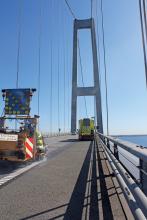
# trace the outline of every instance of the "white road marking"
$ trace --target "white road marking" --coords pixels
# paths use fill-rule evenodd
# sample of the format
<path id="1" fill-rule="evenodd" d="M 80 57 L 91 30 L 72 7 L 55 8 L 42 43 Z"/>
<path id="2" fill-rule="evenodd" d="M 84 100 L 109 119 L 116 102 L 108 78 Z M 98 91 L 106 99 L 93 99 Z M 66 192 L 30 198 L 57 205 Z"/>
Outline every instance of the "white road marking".
<path id="1" fill-rule="evenodd" d="M 14 176 L 7 176 L 3 177 L 3 179 L 9 179 L 13 177 Z"/>
<path id="2" fill-rule="evenodd" d="M 46 163 L 47 162 L 47 158 L 45 156 L 44 159 L 40 161 L 34 162 L 32 164 L 28 165 L 25 167 L 19 169 L 0 179 L 0 187 L 14 179 L 24 173 L 37 166 L 42 164 L 42 165 Z M 66 138 L 71 139 L 76 139 L 75 137 L 71 136 L 67 136 L 65 137 L 67 138 L 63 137 L 59 139 L 57 138 L 53 138 L 51 142 L 51 139 L 50 142 L 46 145 L 48 146 L 47 149 L 47 154 L 45 155 L 49 155 L 52 152 L 56 151 L 56 150 L 65 146 L 69 144 L 67 141 L 66 145 L 63 141 L 63 144 L 61 141 L 68 139 Z"/>
<path id="3" fill-rule="evenodd" d="M 43 160 L 41 161 L 35 162 L 23 168 L 21 168 L 17 170 L 13 173 L 10 175 L 4 177 L 0 179 L 0 186 L 1 186 L 7 183 L 17 177 L 26 172 L 35 167 L 45 161 Z"/>

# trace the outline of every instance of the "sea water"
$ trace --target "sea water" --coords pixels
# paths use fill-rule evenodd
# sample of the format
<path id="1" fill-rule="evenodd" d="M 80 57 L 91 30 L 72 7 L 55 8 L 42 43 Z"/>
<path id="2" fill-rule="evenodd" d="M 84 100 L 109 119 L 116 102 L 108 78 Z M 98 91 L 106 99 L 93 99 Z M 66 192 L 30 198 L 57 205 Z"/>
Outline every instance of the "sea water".
<path id="1" fill-rule="evenodd" d="M 141 146 L 147 147 L 147 135 L 128 135 L 124 136 L 118 136 L 119 139 L 121 139 L 134 143 L 138 145 L 143 145 Z"/>
<path id="2" fill-rule="evenodd" d="M 133 175 L 139 182 L 140 178 L 140 172 L 138 168 L 136 167 L 139 166 L 140 161 L 139 160 L 136 156 L 133 155 L 121 148 L 118 148 L 119 152 L 119 158 L 122 163 L 127 167 L 128 171 L 130 171 Z M 147 147 L 147 135 L 125 135 L 127 136 L 119 135 L 121 136 L 117 136 L 117 138 L 139 145 L 146 147 Z"/>

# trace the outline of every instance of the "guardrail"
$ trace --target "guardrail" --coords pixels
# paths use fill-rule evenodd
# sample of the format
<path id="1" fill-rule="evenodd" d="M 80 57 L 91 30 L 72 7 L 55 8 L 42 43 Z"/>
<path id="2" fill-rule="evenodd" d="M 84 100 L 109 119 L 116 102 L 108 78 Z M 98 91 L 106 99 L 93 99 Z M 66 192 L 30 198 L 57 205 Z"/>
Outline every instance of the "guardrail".
<path id="1" fill-rule="evenodd" d="M 110 136 L 106 136 L 102 134 L 98 133 L 98 135 L 96 135 L 96 141 L 101 145 L 104 150 L 115 175 L 118 180 L 130 207 L 131 210 L 134 215 L 135 219 L 141 220 L 143 219 L 147 219 L 147 196 L 146 198 L 147 192 L 147 150 L 143 146 L 139 146 L 135 144 L 118 139 Z M 128 167 L 124 166 L 126 165 L 120 161 L 120 153 L 119 149 L 124 149 L 125 151 L 130 153 L 135 156 L 139 159 L 140 165 L 135 167 L 140 170 L 140 184 L 135 178 L 128 170 Z M 97 137 L 99 136 L 100 138 Z M 140 187 L 141 184 L 141 189 Z"/>
<path id="2" fill-rule="evenodd" d="M 52 133 L 42 133 L 42 136 L 45 138 L 55 137 L 60 136 L 64 136 L 72 134 L 69 132 L 64 132 L 66 133 L 62 132 L 58 133 L 60 132 L 54 132 Z"/>

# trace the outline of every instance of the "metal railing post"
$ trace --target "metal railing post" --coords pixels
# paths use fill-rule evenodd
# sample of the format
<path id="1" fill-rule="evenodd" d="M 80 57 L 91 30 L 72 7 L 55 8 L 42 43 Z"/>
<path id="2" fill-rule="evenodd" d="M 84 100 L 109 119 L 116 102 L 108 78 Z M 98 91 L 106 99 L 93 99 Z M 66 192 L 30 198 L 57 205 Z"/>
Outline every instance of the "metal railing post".
<path id="1" fill-rule="evenodd" d="M 110 144 L 108 138 L 107 140 L 107 146 L 109 150 L 110 148 Z"/>
<path id="2" fill-rule="evenodd" d="M 117 160 L 119 160 L 119 156 L 117 143 L 116 145 L 114 142 L 114 156 L 115 156 Z"/>
<path id="3" fill-rule="evenodd" d="M 145 162 L 141 159 L 140 160 L 140 181 L 142 190 L 147 197 L 147 163 Z"/>
<path id="4" fill-rule="evenodd" d="M 130 207 L 135 218 L 136 219 L 140 220 L 141 219 L 147 219 L 147 149 L 142 146 L 139 146 L 133 143 L 126 141 L 120 139 L 116 137 L 106 136 L 100 133 L 99 134 L 100 138 L 101 136 L 102 144 L 103 142 L 102 147 L 104 150 L 108 160 L 113 170 L 116 175 L 116 178 L 119 180 L 118 176 L 121 175 L 120 176 L 126 185 L 125 188 L 122 184 L 121 186 L 121 181 L 119 182 L 126 198 L 128 198 L 128 203 Z M 140 173 L 140 185 L 139 187 L 138 181 L 138 177 L 135 177 L 135 172 L 133 176 L 132 171 L 128 169 L 128 164 L 124 162 L 125 163 L 123 163 L 119 161 L 120 154 L 134 165 L 134 167 L 138 168 L 138 169 Z M 127 157 L 127 152 L 128 152 L 136 157 L 140 162 L 139 166 L 128 158 Z M 126 153 L 119 153 L 119 149 L 124 149 Z M 113 145 L 114 150 L 112 152 L 111 149 L 112 143 Z M 128 189 L 127 193 L 127 196 L 126 193 L 126 189 Z M 133 199 L 136 202 L 132 203 Z M 131 194 L 128 194 L 129 190 Z M 104 142 L 105 139 L 105 144 Z M 117 169 L 117 174 L 116 172 Z"/>

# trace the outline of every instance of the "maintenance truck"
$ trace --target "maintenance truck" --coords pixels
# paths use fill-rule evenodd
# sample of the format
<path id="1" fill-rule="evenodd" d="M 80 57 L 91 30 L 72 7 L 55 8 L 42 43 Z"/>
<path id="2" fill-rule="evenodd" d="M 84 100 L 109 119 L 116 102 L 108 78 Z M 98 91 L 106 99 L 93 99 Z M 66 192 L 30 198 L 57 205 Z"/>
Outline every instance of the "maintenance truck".
<path id="1" fill-rule="evenodd" d="M 23 161 L 34 160 L 40 157 L 40 155 L 44 154 L 45 152 L 44 146 L 43 139 L 39 131 L 37 131 L 37 126 L 39 118 L 38 114 L 33 117 L 30 116 L 30 102 L 32 98 L 33 94 L 37 89 L 6 89 L 2 90 L 2 94 L 5 105 L 2 117 L 0 117 L 0 160 L 5 160 L 18 162 L 19 161 Z"/>
<path id="2" fill-rule="evenodd" d="M 79 122 L 79 140 L 93 140 L 94 138 L 94 120 L 89 118 L 83 118 L 85 119 L 80 119 Z"/>

